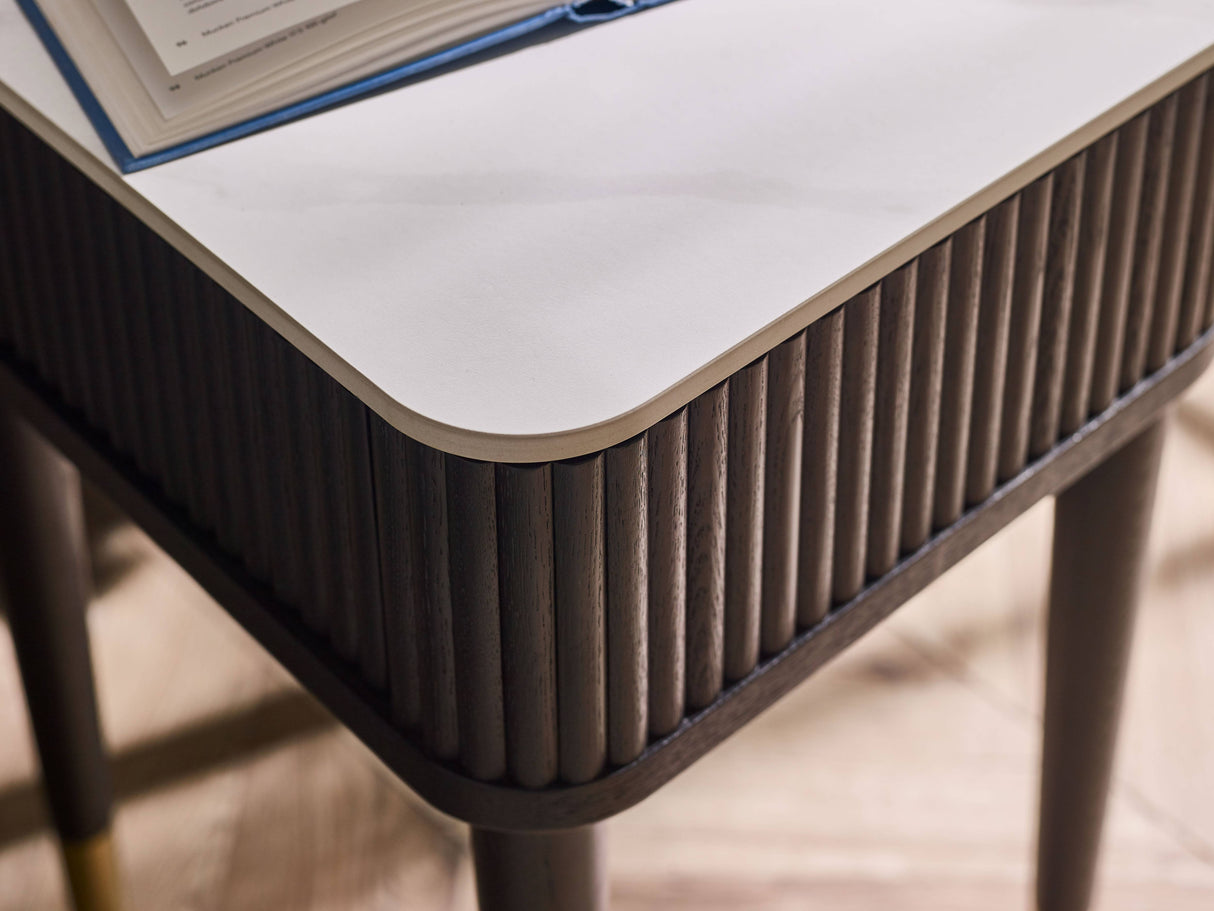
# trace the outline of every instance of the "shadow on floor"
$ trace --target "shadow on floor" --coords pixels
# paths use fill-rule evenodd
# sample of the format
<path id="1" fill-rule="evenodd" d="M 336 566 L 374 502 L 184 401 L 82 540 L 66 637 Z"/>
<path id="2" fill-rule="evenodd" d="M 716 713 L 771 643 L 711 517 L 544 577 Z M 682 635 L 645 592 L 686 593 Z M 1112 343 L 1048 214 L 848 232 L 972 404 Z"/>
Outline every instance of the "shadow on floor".
<path id="1" fill-rule="evenodd" d="M 1183 401 L 1177 409 L 1177 420 L 1186 430 L 1198 438 L 1206 445 L 1214 450 L 1214 416 L 1202 408 L 1189 401 Z"/>
<path id="2" fill-rule="evenodd" d="M 144 795 L 206 772 L 214 772 L 256 754 L 334 727 L 336 721 L 305 693 L 292 690 L 245 709 L 204 720 L 189 727 L 134 744 L 113 755 L 111 760 L 117 801 Z M 26 780 L 0 788 L 0 847 L 31 836 L 50 824 L 40 782 Z"/>
<path id="3" fill-rule="evenodd" d="M 83 481 L 82 490 L 88 553 L 94 596 L 104 595 L 146 559 L 146 552 L 143 548 L 133 549 L 113 546 L 116 538 L 120 539 L 120 533 L 129 526 L 130 520 L 114 504 L 87 481 Z"/>

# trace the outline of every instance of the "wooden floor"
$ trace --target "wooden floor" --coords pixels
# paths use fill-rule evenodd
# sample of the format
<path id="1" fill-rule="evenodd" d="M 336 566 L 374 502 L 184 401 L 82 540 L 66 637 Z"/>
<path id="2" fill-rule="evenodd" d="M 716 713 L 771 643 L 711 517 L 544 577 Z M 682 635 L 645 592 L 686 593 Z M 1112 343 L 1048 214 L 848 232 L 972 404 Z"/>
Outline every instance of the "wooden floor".
<path id="1" fill-rule="evenodd" d="M 654 797 L 609 824 L 614 910 L 649 909 L 931 909 L 937 911 L 1028 909 L 1041 687 L 1041 623 L 1052 506 L 1042 504 L 775 708 Z M 104 722 L 114 752 L 120 800 L 117 835 L 132 911 L 264 911 L 268 909 L 473 909 L 465 830 L 413 799 L 132 526 L 102 518 L 94 538 L 99 594 L 89 613 Z M 1177 408 L 1168 442 L 1153 541 L 1153 566 L 1137 639 L 1097 909 L 1214 909 L 1214 378 L 1212 374 Z M 57 861 L 47 829 L 10 640 L 0 635 L 0 911 L 40 911 L 65 907 Z"/>

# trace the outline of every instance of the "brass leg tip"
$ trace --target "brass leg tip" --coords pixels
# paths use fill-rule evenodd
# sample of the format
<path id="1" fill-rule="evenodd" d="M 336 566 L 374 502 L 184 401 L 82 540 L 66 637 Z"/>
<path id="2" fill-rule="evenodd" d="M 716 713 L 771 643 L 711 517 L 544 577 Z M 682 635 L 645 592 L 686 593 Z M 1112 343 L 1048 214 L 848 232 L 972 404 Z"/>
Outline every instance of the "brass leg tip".
<path id="1" fill-rule="evenodd" d="M 106 830 L 83 841 L 63 842 L 61 846 L 70 890 L 76 911 L 122 911 L 118 878 L 110 830 Z"/>

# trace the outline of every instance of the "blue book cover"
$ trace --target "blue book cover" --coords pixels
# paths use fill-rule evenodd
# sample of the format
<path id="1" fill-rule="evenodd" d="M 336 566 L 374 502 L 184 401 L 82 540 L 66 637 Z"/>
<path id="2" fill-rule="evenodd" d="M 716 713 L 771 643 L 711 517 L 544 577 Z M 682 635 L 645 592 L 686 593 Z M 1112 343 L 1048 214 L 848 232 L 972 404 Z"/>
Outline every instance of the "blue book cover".
<path id="1" fill-rule="evenodd" d="M 126 174 L 169 161 L 361 98 L 534 44 L 558 38 L 577 30 L 666 3 L 672 0 L 584 0 L 566 3 L 460 44 L 386 70 L 379 73 L 162 150 L 139 156 L 132 154 L 34 0 L 16 0 L 56 64 L 120 170 Z"/>

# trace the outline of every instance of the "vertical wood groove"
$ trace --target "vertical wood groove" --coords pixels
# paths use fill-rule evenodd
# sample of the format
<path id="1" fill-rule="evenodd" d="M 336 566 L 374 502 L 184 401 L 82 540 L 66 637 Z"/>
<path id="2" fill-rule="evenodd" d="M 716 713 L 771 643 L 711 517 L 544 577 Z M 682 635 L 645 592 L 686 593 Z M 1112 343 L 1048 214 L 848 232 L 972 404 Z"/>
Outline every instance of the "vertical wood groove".
<path id="1" fill-rule="evenodd" d="M 484 780 L 503 779 L 507 770 L 503 691 L 501 626 L 500 622 L 494 465 L 447 455 L 445 459 L 451 602 L 458 709 L 460 760 L 470 776 Z"/>
<path id="2" fill-rule="evenodd" d="M 1086 170 L 1086 154 L 1080 154 L 1061 165 L 1055 175 L 1047 236 L 1048 242 L 1043 289 L 1041 326 L 1029 421 L 1028 454 L 1035 458 L 1049 450 L 1058 439 L 1060 427 L 1079 244 L 1079 228 Z"/>
<path id="3" fill-rule="evenodd" d="M 987 218 L 983 268 L 979 307 L 969 445 L 966 470 L 965 499 L 967 505 L 974 505 L 986 499 L 994 489 L 997 474 L 1004 388 L 1006 376 L 1020 197 L 1013 196 L 993 209 Z"/>
<path id="4" fill-rule="evenodd" d="M 552 492 L 551 465 L 523 466 L 500 464 L 496 468 L 497 537 L 502 645 L 503 694 L 508 766 L 513 780 L 526 788 L 540 788 L 552 782 L 558 774 L 557 711 Z"/>
<path id="5" fill-rule="evenodd" d="M 488 744 L 478 741 L 473 747 L 485 767 L 496 763 L 496 736 L 500 705 L 491 704 L 482 715 L 464 707 L 461 701 L 479 688 L 488 693 L 491 701 L 497 699 L 492 666 L 496 617 L 496 587 L 493 591 L 493 604 L 481 609 L 494 615 L 469 617 L 472 632 L 483 628 L 490 632 L 489 653 L 480 660 L 469 644 L 462 659 L 473 666 L 474 678 L 460 680 L 465 665 L 457 663 L 455 606 L 452 577 L 465 566 L 462 558 L 450 559 L 452 533 L 448 504 L 447 457 L 431 448 L 407 439 L 405 452 L 409 492 L 417 506 L 412 545 L 421 566 L 415 583 L 421 586 L 421 599 L 417 605 L 418 673 L 423 742 L 430 753 L 446 760 L 460 756 L 464 726 L 486 721 Z M 496 570 L 479 561 L 474 568 L 485 579 Z M 484 528 L 484 519 L 468 531 L 476 532 Z M 479 580 L 466 580 L 474 586 Z"/>
<path id="6" fill-rule="evenodd" d="M 1114 132 L 1097 142 L 1087 151 L 1080 216 L 1070 323 L 1068 330 L 1065 375 L 1059 422 L 1059 434 L 1072 434 L 1088 418 L 1097 348 L 1097 336 L 1110 232 L 1115 170 L 1120 132 Z"/>
<path id="7" fill-rule="evenodd" d="M 1117 393 L 1126 334 L 1127 317 L 1146 162 L 1146 148 L 1150 116 L 1147 112 L 1127 123 L 1119 132 L 1104 279 L 1103 280 L 1094 365 L 1088 414 L 1096 414 L 1107 408 Z"/>
<path id="8" fill-rule="evenodd" d="M 648 504 L 649 660 L 649 727 L 652 735 L 665 735 L 678 726 L 685 712 L 685 678 L 687 522 L 687 476 L 688 434 L 686 409 L 653 426 L 647 433 L 649 486 Z"/>
<path id="9" fill-rule="evenodd" d="M 1137 383 L 1144 374 L 1160 273 L 1169 186 L 1175 147 L 1178 106 L 1178 96 L 1173 94 L 1147 113 L 1149 121 L 1145 163 L 1125 327 L 1124 348 L 1117 391 L 1125 391 Z"/>
<path id="10" fill-rule="evenodd" d="M 1198 161 L 1206 103 L 1206 80 L 1198 79 L 1177 92 L 1177 117 L 1172 161 L 1166 197 L 1166 209 L 1163 221 L 1160 261 L 1145 361 L 1146 370 L 1152 372 L 1162 367 L 1173 354 L 1180 317 L 1181 299 L 1184 288 L 1185 266 L 1190 239 L 1198 174 Z"/>
<path id="11" fill-rule="evenodd" d="M 840 406 L 844 331 L 844 310 L 839 308 L 812 324 L 806 332 L 805 405 L 798 567 L 797 622 L 800 627 L 807 628 L 822 620 L 830 608 L 832 586 Z"/>
<path id="12" fill-rule="evenodd" d="M 605 451 L 605 491 L 607 608 L 608 758 L 612 764 L 621 765 L 635 759 L 646 745 L 648 730 L 648 600 L 647 555 L 648 483 L 646 439 L 644 435 Z"/>
<path id="13" fill-rule="evenodd" d="M 1211 295 L 1211 267 L 1214 260 L 1214 91 L 1210 90 L 1211 75 L 1207 73 L 1200 79 L 1205 85 L 1205 102 L 1196 181 L 1194 195 L 1193 228 L 1190 235 L 1185 268 L 1185 277 L 1175 345 L 1178 350 L 1187 347 L 1196 339 L 1202 327 L 1205 306 Z"/>
<path id="14" fill-rule="evenodd" d="M 931 532 L 940 427 L 947 314 L 952 247 L 951 241 L 946 241 L 926 251 L 919 259 L 915 304 L 915 313 L 907 423 L 907 435 L 901 531 L 901 550 L 908 552 L 916 550 L 926 542 Z"/>
<path id="15" fill-rule="evenodd" d="M 553 512 L 558 691 L 559 757 L 560 777 L 573 785 L 594 779 L 603 769 L 607 756 L 606 653 L 605 609 L 606 601 L 604 502 L 604 455 L 553 464 Z"/>
<path id="16" fill-rule="evenodd" d="M 801 333 L 771 351 L 768 360 L 765 455 L 764 459 L 760 650 L 764 655 L 780 651 L 792 640 L 796 627 L 797 565 L 799 546 L 806 353 L 805 334 Z"/>
<path id="17" fill-rule="evenodd" d="M 693 400 L 688 407 L 688 482 L 686 663 L 686 700 L 689 709 L 696 710 L 712 703 L 723 685 L 724 641 L 726 486 L 728 437 L 729 385 L 721 384 Z"/>
<path id="18" fill-rule="evenodd" d="M 940 413 L 940 426 L 935 489 L 933 495 L 933 527 L 945 528 L 959 517 L 964 506 L 966 467 L 968 455 L 977 337 L 978 315 L 981 292 L 986 230 L 986 215 L 962 227 L 952 239 Z"/>
<path id="19" fill-rule="evenodd" d="M 383 421 L 371 421 L 371 454 L 375 484 L 378 547 L 381 555 L 381 596 L 384 608 L 384 630 L 389 707 L 394 724 L 410 731 L 420 726 L 422 716 L 419 642 L 420 608 L 424 598 L 419 537 L 416 529 L 420 508 L 413 495 L 406 439 Z"/>
<path id="20" fill-rule="evenodd" d="M 874 405 L 868 528 L 865 563 L 867 577 L 879 577 L 895 565 L 900 550 L 911 368 L 912 343 L 914 335 L 918 263 L 916 259 L 882 280 L 877 350 L 878 356 Z"/>
<path id="21" fill-rule="evenodd" d="M 759 657 L 762 592 L 764 475 L 767 380 L 768 361 L 766 357 L 737 372 L 730 380 L 726 526 L 726 586 L 724 642 L 724 670 L 726 681 L 740 679 L 755 667 Z"/>
<path id="22" fill-rule="evenodd" d="M 1013 477 L 1026 465 L 1030 442 L 1030 430 L 1039 345 L 1041 340 L 1043 301 L 1054 183 L 1053 174 L 1047 174 L 1021 191 L 1016 241 L 1014 248 L 1013 288 L 1009 318 L 1005 375 L 998 447 L 997 479 L 1001 481 Z"/>
<path id="23" fill-rule="evenodd" d="M 847 602 L 860 591 L 865 581 L 867 530 L 872 453 L 873 422 L 880 309 L 880 286 L 876 285 L 849 301 L 844 310 L 844 346 L 840 408 L 837 474 L 838 480 L 833 567 L 832 598 L 837 603 Z"/>

